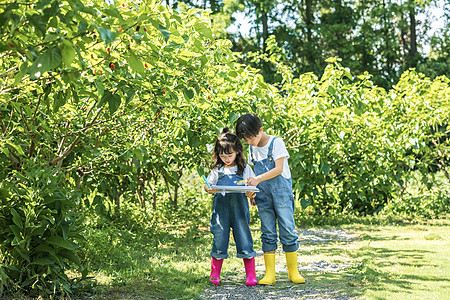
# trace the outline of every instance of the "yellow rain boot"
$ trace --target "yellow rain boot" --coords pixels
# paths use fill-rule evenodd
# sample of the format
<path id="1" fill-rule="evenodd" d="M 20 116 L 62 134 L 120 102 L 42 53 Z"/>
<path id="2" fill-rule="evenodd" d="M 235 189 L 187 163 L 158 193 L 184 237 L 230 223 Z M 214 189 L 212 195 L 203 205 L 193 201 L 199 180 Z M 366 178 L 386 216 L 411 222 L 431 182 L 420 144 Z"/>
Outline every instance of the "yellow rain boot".
<path id="1" fill-rule="evenodd" d="M 258 284 L 263 285 L 271 285 L 276 283 L 275 274 L 275 253 L 264 253 L 265 269 L 265 274 L 264 278 L 259 281 Z"/>
<path id="2" fill-rule="evenodd" d="M 305 283 L 305 279 L 299 274 L 297 266 L 297 251 L 293 252 L 285 252 L 287 265 L 289 277 L 289 280 L 294 283 Z"/>

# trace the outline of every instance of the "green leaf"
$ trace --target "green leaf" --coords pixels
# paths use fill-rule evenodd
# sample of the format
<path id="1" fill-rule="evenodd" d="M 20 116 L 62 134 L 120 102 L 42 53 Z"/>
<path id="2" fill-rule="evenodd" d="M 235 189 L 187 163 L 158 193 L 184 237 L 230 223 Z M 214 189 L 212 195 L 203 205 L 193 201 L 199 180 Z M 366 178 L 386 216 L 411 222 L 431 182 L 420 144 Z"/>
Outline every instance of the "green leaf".
<path id="1" fill-rule="evenodd" d="M 194 26 L 197 32 L 201 33 L 199 34 L 210 39 L 210 40 L 214 40 L 213 39 L 211 28 L 202 23 L 196 23 Z"/>
<path id="2" fill-rule="evenodd" d="M 27 255 L 29 254 L 24 253 L 19 247 L 14 247 L 14 249 L 20 256 L 26 260 L 26 261 L 31 262 L 30 259 L 31 258 Z"/>
<path id="3" fill-rule="evenodd" d="M 18 241 L 22 240 L 22 235 L 19 227 L 15 225 L 9 225 L 9 227 L 13 233 L 15 237 Z"/>
<path id="4" fill-rule="evenodd" d="M 49 244 L 52 244 L 68 250 L 74 250 L 78 248 L 78 246 L 66 240 L 59 236 L 52 236 L 46 239 Z"/>
<path id="5" fill-rule="evenodd" d="M 95 80 L 95 84 L 97 88 L 98 92 L 100 96 L 104 95 L 104 85 L 102 81 L 100 81 L 102 80 L 98 78 Z"/>
<path id="6" fill-rule="evenodd" d="M 61 44 L 61 50 L 62 60 L 65 66 L 69 67 L 72 63 L 74 60 L 76 55 L 76 51 L 73 47 L 71 42 L 67 40 L 64 40 Z"/>
<path id="7" fill-rule="evenodd" d="M 54 248 L 53 248 L 46 244 L 41 244 L 34 249 L 37 251 L 46 252 L 51 254 L 55 254 L 55 252 Z"/>
<path id="8" fill-rule="evenodd" d="M 131 89 L 126 92 L 127 97 L 126 99 L 125 106 L 127 106 L 133 99 L 136 93 L 137 92 L 133 89 Z"/>
<path id="9" fill-rule="evenodd" d="M 32 263 L 33 264 L 35 264 L 43 266 L 52 265 L 54 264 L 54 260 L 49 258 L 39 258 L 35 259 Z"/>
<path id="10" fill-rule="evenodd" d="M 14 144 L 10 142 L 6 142 L 6 144 L 12 147 L 16 150 L 17 154 L 22 155 L 24 155 L 24 153 L 22 149 L 19 145 Z"/>
<path id="11" fill-rule="evenodd" d="M 330 172 L 331 168 L 332 167 L 328 164 L 325 163 L 323 164 L 321 169 L 324 174 L 328 174 Z"/>
<path id="12" fill-rule="evenodd" d="M 61 51 L 59 47 L 54 47 L 49 49 L 44 53 L 38 57 L 34 63 L 29 67 L 28 71 L 31 75 L 31 79 L 35 79 L 40 77 L 46 72 L 52 69 L 56 68 L 61 64 L 62 60 Z"/>
<path id="13" fill-rule="evenodd" d="M 58 255 L 67 259 L 75 263 L 76 265 L 81 266 L 81 262 L 79 258 L 74 251 L 64 250 L 60 250 L 59 252 L 58 250 Z"/>
<path id="14" fill-rule="evenodd" d="M 309 206 L 313 204 L 312 203 L 310 199 L 302 199 L 300 203 L 301 203 L 301 207 L 304 209 L 305 209 Z"/>
<path id="15" fill-rule="evenodd" d="M 15 77 L 14 85 L 16 85 L 21 82 L 21 81 L 23 77 L 27 72 L 28 62 L 28 60 L 24 61 L 21 66 L 19 71 Z"/>
<path id="16" fill-rule="evenodd" d="M 161 33 L 163 36 L 166 42 L 167 42 L 170 37 L 171 33 L 171 32 L 166 29 L 165 27 L 160 24 L 159 23 L 159 28 L 158 28 Z"/>
<path id="17" fill-rule="evenodd" d="M 184 97 L 185 95 L 186 100 L 191 100 L 194 96 L 194 91 L 190 90 L 192 89 L 186 89 L 188 88 L 184 87 L 183 91 Z"/>
<path id="18" fill-rule="evenodd" d="M 119 95 L 115 94 L 113 94 L 109 91 L 105 91 L 102 98 L 99 103 L 99 107 L 103 106 L 104 104 L 108 103 L 110 114 L 114 114 L 118 109 L 119 108 L 121 103 L 121 99 Z"/>
<path id="19" fill-rule="evenodd" d="M 116 36 L 116 34 L 110 30 L 106 28 L 100 27 L 97 28 L 99 32 L 101 37 L 105 42 L 106 46 L 107 45 L 111 43 L 115 40 Z"/>
<path id="20" fill-rule="evenodd" d="M 56 113 L 59 109 L 61 107 L 65 105 L 67 100 L 66 96 L 63 92 L 59 91 L 55 96 L 53 103 L 53 112 Z"/>
<path id="21" fill-rule="evenodd" d="M 23 228 L 23 224 L 22 219 L 18 212 L 13 208 L 11 208 L 11 213 L 13 217 L 13 220 L 14 224 L 18 226 L 18 228 L 22 229 Z"/>
<path id="22" fill-rule="evenodd" d="M 131 51 L 128 52 L 130 53 L 129 55 L 126 59 L 131 69 L 136 72 L 143 76 L 145 76 L 145 69 L 143 64 L 141 60 Z"/>

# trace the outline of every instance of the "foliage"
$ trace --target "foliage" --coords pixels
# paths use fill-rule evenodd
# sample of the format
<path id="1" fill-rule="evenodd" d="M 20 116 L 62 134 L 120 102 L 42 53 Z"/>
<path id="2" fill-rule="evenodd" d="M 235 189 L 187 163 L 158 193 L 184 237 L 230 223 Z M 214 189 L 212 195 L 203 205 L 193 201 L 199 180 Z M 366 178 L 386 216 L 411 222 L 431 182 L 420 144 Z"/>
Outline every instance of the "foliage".
<path id="1" fill-rule="evenodd" d="M 1 288 L 0 292 L 16 290 L 32 295 L 41 294 L 54 294 L 67 295 L 75 284 L 74 280 L 68 278 L 63 270 L 75 267 L 79 268 L 83 278 L 86 274 L 77 255 L 78 245 L 72 241 L 81 238 L 73 224 L 74 219 L 69 211 L 80 196 L 60 187 L 65 182 L 65 175 L 47 168 L 35 167 L 22 173 L 16 172 L 1 185 L 0 190 L 0 250 L 1 262 L 0 266 Z"/>
<path id="2" fill-rule="evenodd" d="M 207 221 L 209 207 L 197 190 L 186 189 L 185 185 L 200 186 L 196 172 L 203 174 L 210 163 L 209 145 L 224 126 L 231 127 L 241 113 L 254 112 L 262 117 L 267 132 L 283 137 L 288 146 L 296 196 L 304 207 L 312 206 L 321 215 L 336 211 L 371 214 L 380 210 L 404 188 L 404 175 L 414 169 L 426 172 L 439 168 L 446 174 L 449 156 L 448 134 L 449 82 L 445 76 L 431 80 L 413 70 L 405 72 L 396 86 L 388 91 L 376 86 L 368 73 L 356 78 L 335 59 L 331 59 L 321 79 L 310 73 L 297 77 L 287 64 L 273 37 L 267 40 L 267 54 L 248 54 L 256 63 L 269 64 L 282 84 L 272 85 L 266 82 L 258 69 L 237 63 L 241 56 L 231 52 L 231 41 L 215 39 L 208 13 L 197 9 L 174 10 L 149 0 L 137 3 L 94 0 L 89 2 L 42 0 L 33 4 L 8 2 L 0 14 L 0 62 L 4 83 L 0 89 L 0 173 L 2 238 L 1 259 L 2 293 L 20 291 L 38 293 L 42 296 L 70 293 L 72 283 L 65 272 L 68 268 L 77 267 L 83 279 L 86 274 L 79 261 L 98 267 L 95 262 L 109 253 L 106 244 L 118 245 L 120 249 L 135 241 L 137 230 L 151 230 L 144 238 L 153 242 L 159 237 L 153 230 L 157 221 L 164 223 L 190 222 L 186 228 L 193 231 Z M 82 224 L 90 224 L 85 230 L 80 229 Z"/>
<path id="3" fill-rule="evenodd" d="M 413 71 L 405 72 L 397 85 L 388 92 L 374 85 L 368 73 L 354 79 L 348 68 L 344 68 L 335 60 L 328 60 L 335 63 L 329 65 L 320 79 L 311 74 L 305 74 L 296 79 L 283 65 L 279 65 L 279 72 L 283 75 L 284 83 L 281 88 L 281 93 L 285 95 L 275 108 L 276 113 L 271 115 L 263 115 L 266 124 L 273 122 L 273 129 L 285 138 L 289 147 L 291 167 L 294 180 L 294 188 L 304 208 L 313 204 L 319 214 L 326 214 L 332 210 L 366 214 L 378 212 L 404 188 L 404 176 L 412 170 L 420 169 L 425 175 L 433 165 L 438 165 L 447 173 L 449 153 L 449 80 L 445 77 L 438 78 L 433 81 Z"/>
<path id="4" fill-rule="evenodd" d="M 239 31 L 232 34 L 233 49 L 244 54 L 253 51 L 264 54 L 268 53 L 266 47 L 269 35 L 276 36 L 277 44 L 286 52 L 289 63 L 295 76 L 310 72 L 321 77 L 326 66 L 325 58 L 336 56 L 357 75 L 363 75 L 365 71 L 373 76 L 372 80 L 376 85 L 389 88 L 396 84 L 402 73 L 410 68 L 421 68 L 421 72 L 432 78 L 448 74 L 449 65 L 446 52 L 435 51 L 434 49 L 445 48 L 448 25 L 447 19 L 449 8 L 445 1 L 375 1 L 371 0 L 357 1 L 328 0 L 324 1 L 311 0 L 297 1 L 271 1 L 272 6 L 268 8 L 267 0 L 241 1 L 246 3 L 246 21 L 250 27 L 249 36 L 243 36 Z M 441 11 L 441 30 L 434 32 L 430 42 L 429 35 L 432 31 L 429 24 L 436 19 L 435 10 Z M 272 83 L 279 82 L 272 69 L 259 64 L 266 81 Z M 247 57 L 243 55 L 243 61 L 250 62 Z M 265 13 L 267 18 L 263 18 L 261 13 Z M 431 52 L 427 53 L 427 48 L 431 48 Z"/>

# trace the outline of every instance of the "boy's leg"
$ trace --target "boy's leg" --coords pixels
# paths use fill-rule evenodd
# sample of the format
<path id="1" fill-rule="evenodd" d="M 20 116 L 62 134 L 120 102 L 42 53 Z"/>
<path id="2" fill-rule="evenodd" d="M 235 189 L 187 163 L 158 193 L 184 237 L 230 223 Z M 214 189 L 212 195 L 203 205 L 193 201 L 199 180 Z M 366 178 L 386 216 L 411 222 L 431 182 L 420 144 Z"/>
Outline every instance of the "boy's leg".
<path id="1" fill-rule="evenodd" d="M 297 283 L 305 283 L 305 279 L 299 274 L 298 269 L 297 260 L 298 240 L 298 236 L 295 231 L 295 226 L 294 211 L 295 207 L 293 195 L 290 193 L 288 193 L 279 198 L 281 201 L 275 203 L 275 209 L 277 213 L 279 231 L 280 235 L 280 240 L 283 246 L 283 250 L 285 251 L 287 267 L 290 281 Z M 284 196 L 284 201 L 282 200 Z"/>
<path id="2" fill-rule="evenodd" d="M 294 199 L 292 193 L 285 193 L 278 196 L 274 204 L 274 208 L 276 213 L 278 223 L 279 235 L 280 241 L 283 246 L 283 250 L 286 252 L 293 252 L 298 250 L 298 236 L 295 230 L 294 207 L 295 209 Z"/>
<path id="3" fill-rule="evenodd" d="M 297 265 L 297 251 L 293 252 L 285 252 L 286 257 L 287 269 L 288 267 L 289 280 L 294 283 L 305 283 L 305 280 L 299 273 Z"/>
<path id="4" fill-rule="evenodd" d="M 256 202 L 258 209 L 258 213 L 260 217 L 261 223 L 261 232 L 262 250 L 264 251 L 265 271 L 265 276 L 258 283 L 262 285 L 270 285 L 276 283 L 275 274 L 275 251 L 277 248 L 277 231 L 276 216 L 273 205 L 273 201 L 270 196 L 264 195 L 260 199 L 257 194 Z"/>
<path id="5" fill-rule="evenodd" d="M 262 250 L 265 252 L 275 251 L 277 248 L 277 243 L 278 239 L 277 230 L 276 215 L 274 210 L 270 209 L 262 208 L 258 207 L 258 213 L 260 217 L 261 225 L 261 229 L 262 235 L 261 233 Z"/>
<path id="6" fill-rule="evenodd" d="M 258 284 L 263 285 L 271 285 L 276 283 L 275 272 L 275 251 L 270 251 L 272 252 L 264 252 L 265 272 L 265 276 L 258 283 Z"/>

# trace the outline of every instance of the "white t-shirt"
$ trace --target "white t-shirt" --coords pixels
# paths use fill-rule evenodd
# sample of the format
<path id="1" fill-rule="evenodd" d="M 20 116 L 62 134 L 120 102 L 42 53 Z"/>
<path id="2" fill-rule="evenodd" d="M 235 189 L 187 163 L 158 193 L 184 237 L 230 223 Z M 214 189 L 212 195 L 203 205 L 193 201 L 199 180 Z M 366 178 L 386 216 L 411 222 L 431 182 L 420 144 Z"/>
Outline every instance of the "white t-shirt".
<path id="1" fill-rule="evenodd" d="M 284 156 L 284 162 L 283 169 L 281 174 L 283 177 L 288 179 L 291 178 L 291 174 L 288 163 L 288 158 L 290 157 L 283 140 L 280 138 L 276 138 L 273 145 L 272 154 L 274 161 Z M 269 141 L 262 147 L 258 147 L 252 146 L 253 154 L 253 158 L 256 162 L 264 159 L 268 157 L 268 150 L 271 143 L 274 137 L 275 136 L 269 136 Z M 248 164 L 253 165 L 252 161 L 252 157 L 250 153 L 250 147 L 249 145 Z"/>
<path id="2" fill-rule="evenodd" d="M 210 173 L 207 178 L 208 183 L 211 185 L 216 185 L 218 180 L 218 168 L 214 168 Z M 243 173 L 243 180 L 245 180 L 249 178 L 250 177 L 255 177 L 255 175 L 252 169 L 249 165 L 246 165 L 246 166 Z M 224 175 L 229 175 L 236 174 L 238 170 L 237 166 L 227 168 L 225 167 L 223 171 Z"/>

